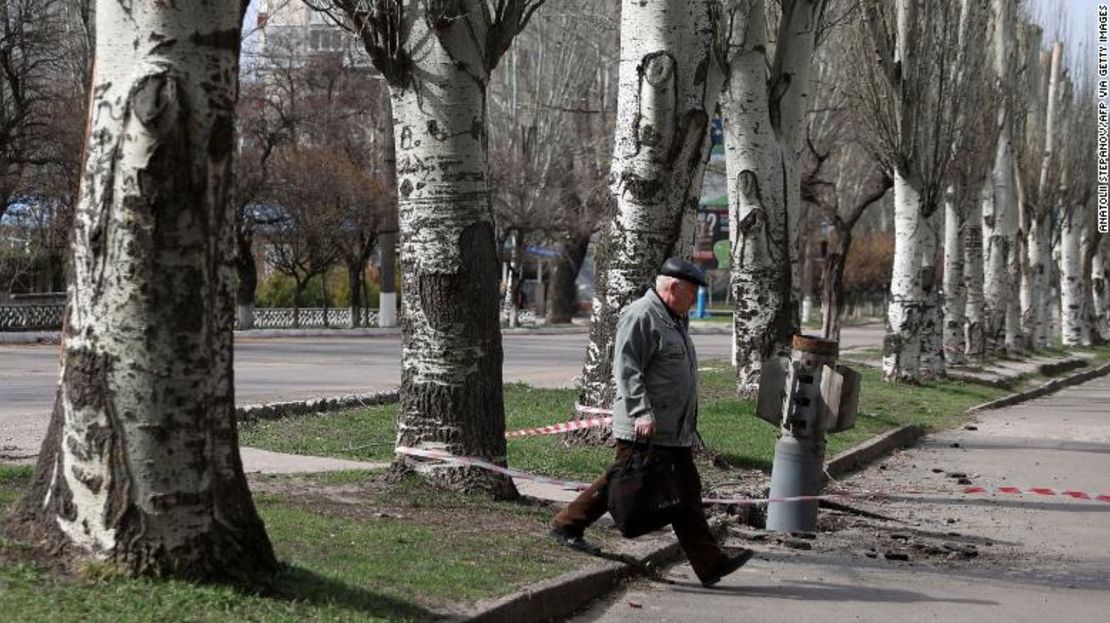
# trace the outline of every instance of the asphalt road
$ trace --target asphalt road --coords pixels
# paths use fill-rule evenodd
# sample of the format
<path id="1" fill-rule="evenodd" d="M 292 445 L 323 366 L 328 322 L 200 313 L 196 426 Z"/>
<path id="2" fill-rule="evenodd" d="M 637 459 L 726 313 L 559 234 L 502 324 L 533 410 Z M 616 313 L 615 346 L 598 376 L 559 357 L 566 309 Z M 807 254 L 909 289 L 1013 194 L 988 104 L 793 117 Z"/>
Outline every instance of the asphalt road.
<path id="1" fill-rule="evenodd" d="M 858 518 L 844 519 L 843 528 L 820 533 L 811 551 L 800 551 L 763 541 L 732 538 L 730 545 L 752 545 L 757 558 L 712 590 L 697 585 L 689 565 L 678 565 L 668 572 L 675 585 L 637 581 L 573 619 L 577 622 L 604 623 L 622 621 L 744 621 L 789 622 L 818 620 L 916 623 L 920 621 L 1049 623 L 1053 621 L 1106 622 L 1110 605 L 1110 503 L 1031 495 L 966 496 L 950 474 L 963 474 L 979 487 L 1041 487 L 1110 494 L 1110 378 L 1104 378 L 1014 407 L 980 414 L 976 430 L 955 429 L 927 437 L 918 447 L 893 456 L 841 484 L 844 489 L 885 491 L 897 495 L 884 501 L 853 501 L 856 506 L 895 517 L 903 523 L 872 524 Z M 920 545 L 953 542 L 978 544 L 975 557 L 949 559 L 950 553 L 930 554 Z M 894 546 L 909 552 L 909 561 L 887 560 L 884 554 Z M 897 497 L 898 491 L 920 491 Z"/>
<path id="2" fill-rule="evenodd" d="M 237 338 L 235 345 L 236 398 L 239 404 L 252 404 L 381 391 L 396 388 L 399 382 L 400 338 L 395 335 L 369 337 L 285 338 Z M 35 451 L 44 431 L 46 417 L 52 406 L 58 374 L 59 345 L 0 345 L 0 450 L 6 447 L 10 453 Z M 588 337 L 585 333 L 557 334 L 518 334 L 504 335 L 504 377 L 507 382 L 524 382 L 543 387 L 573 387 L 575 377 L 580 371 Z M 693 338 L 701 360 L 728 359 L 730 355 L 729 336 L 724 334 L 695 334 Z M 878 345 L 881 341 L 881 326 L 872 325 L 844 329 L 842 348 Z"/>

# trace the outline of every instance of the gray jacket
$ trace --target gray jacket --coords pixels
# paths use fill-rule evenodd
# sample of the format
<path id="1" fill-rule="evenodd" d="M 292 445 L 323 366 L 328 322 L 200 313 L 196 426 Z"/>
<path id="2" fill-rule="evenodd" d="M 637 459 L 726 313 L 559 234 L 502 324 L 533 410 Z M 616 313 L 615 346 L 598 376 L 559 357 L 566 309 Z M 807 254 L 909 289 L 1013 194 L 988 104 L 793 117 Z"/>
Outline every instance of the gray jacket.
<path id="1" fill-rule="evenodd" d="M 613 408 L 613 431 L 616 439 L 635 440 L 634 421 L 643 418 L 654 421 L 656 426 L 652 441 L 657 445 L 690 447 L 695 440 L 697 425 L 697 360 L 693 345 L 683 324 L 677 321 L 654 290 L 650 290 L 624 310 L 618 321 L 614 348 L 613 369 L 616 392 Z"/>

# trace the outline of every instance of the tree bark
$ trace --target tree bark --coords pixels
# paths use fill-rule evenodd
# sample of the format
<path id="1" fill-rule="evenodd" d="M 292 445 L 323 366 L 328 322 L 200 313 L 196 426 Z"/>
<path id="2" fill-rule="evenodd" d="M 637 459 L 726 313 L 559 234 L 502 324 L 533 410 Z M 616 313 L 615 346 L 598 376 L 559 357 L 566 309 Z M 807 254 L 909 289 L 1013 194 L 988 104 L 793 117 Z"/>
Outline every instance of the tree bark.
<path id="1" fill-rule="evenodd" d="M 895 231 L 895 246 L 887 320 L 887 330 L 883 350 L 883 376 L 889 380 L 916 381 L 920 376 L 923 296 L 922 287 L 922 248 L 926 225 L 922 214 L 921 195 L 916 182 L 896 168 L 894 177 Z"/>
<path id="2" fill-rule="evenodd" d="M 79 204 L 75 220 L 60 384 L 52 418 L 30 489 L 10 520 L 11 535 L 30 539 L 50 549 L 107 560 L 131 573 L 245 580 L 276 571 L 277 563 L 243 475 L 234 414 L 232 327 L 235 312 L 234 215 L 228 203 L 234 143 L 234 123 L 242 2 L 226 0 L 203 5 L 100 0 L 97 7 L 96 73 Z"/>
<path id="3" fill-rule="evenodd" d="M 616 213 L 605 227 L 603 240 L 595 256 L 595 286 L 590 337 L 579 388 L 579 402 L 584 405 L 608 409 L 613 399 L 612 358 L 616 321 L 622 310 L 651 286 L 660 266 L 669 255 L 688 255 L 690 244 L 680 233 L 693 224 L 708 150 L 708 121 L 715 108 L 722 77 L 712 54 L 713 43 L 709 0 L 665 0 L 649 3 L 625 0 L 622 5 L 617 127 L 610 183 L 616 199 Z"/>
<path id="4" fill-rule="evenodd" d="M 1097 236 L 1095 243 L 1096 247 L 1092 261 L 1091 284 L 1093 311 L 1095 322 L 1094 332 L 1102 342 L 1110 341 L 1110 287 L 1107 263 L 1108 257 L 1107 245 L 1105 236 Z"/>
<path id="5" fill-rule="evenodd" d="M 363 308 L 362 293 L 363 271 L 365 267 L 355 264 L 347 263 L 349 290 L 350 327 L 355 328 L 360 327 L 362 323 L 362 312 Z"/>
<path id="6" fill-rule="evenodd" d="M 487 23 L 484 2 L 462 2 L 455 8 L 434 4 L 406 5 L 416 14 L 408 26 L 402 58 L 409 68 L 380 64 L 390 85 L 394 122 L 402 278 L 402 366 L 397 446 L 446 451 L 454 455 L 478 457 L 500 465 L 506 465 L 505 427 L 502 376 L 503 351 L 499 323 L 498 262 L 488 184 L 485 100 L 489 74 L 501 51 L 488 47 L 501 42 L 493 36 L 496 26 Z M 399 454 L 394 467 L 402 471 L 413 470 L 431 480 L 458 491 L 511 499 L 518 495 L 510 478 L 472 466 L 420 462 Z M 475 29 L 486 29 L 489 37 L 475 37 Z"/>
<path id="7" fill-rule="evenodd" d="M 843 277 L 847 257 L 851 247 L 852 237 L 851 228 L 838 229 L 836 249 L 827 256 L 824 264 L 822 281 L 823 293 L 822 301 L 823 321 L 822 333 L 825 340 L 840 341 L 841 321 L 843 315 L 844 295 Z"/>
<path id="8" fill-rule="evenodd" d="M 967 289 L 964 279 L 965 254 L 964 241 L 966 218 L 965 212 L 957 202 L 959 197 L 956 189 L 950 189 L 946 197 L 943 292 L 944 296 L 943 316 L 944 320 L 943 350 L 946 363 L 950 365 L 960 365 L 966 363 L 966 338 L 965 334 Z"/>
<path id="9" fill-rule="evenodd" d="M 982 224 L 983 206 L 991 202 L 991 194 L 988 184 L 983 182 L 978 198 L 972 197 L 964 226 L 965 230 L 963 235 L 965 268 L 964 282 L 967 294 L 966 307 L 967 322 L 965 331 L 966 353 L 969 358 L 981 362 L 986 358 L 984 304 L 984 262 Z"/>
<path id="10" fill-rule="evenodd" d="M 724 120 L 729 202 L 732 258 L 730 290 L 736 306 L 734 312 L 734 362 L 737 367 L 737 388 L 743 396 L 757 393 L 762 363 L 776 353 L 788 354 L 791 337 L 799 331 L 800 289 L 798 227 L 801 206 L 800 151 L 818 17 L 824 5 L 823 0 L 784 0 L 773 64 L 768 62 L 763 0 L 756 0 L 738 7 L 730 17 L 729 66 L 721 107 Z"/>
<path id="11" fill-rule="evenodd" d="M 588 249 L 589 237 L 576 237 L 568 236 L 562 245 L 562 252 L 554 263 L 550 285 L 550 293 L 547 303 L 547 324 L 566 324 L 571 322 L 576 312 L 577 292 L 576 279 L 583 263 Z"/>
<path id="12" fill-rule="evenodd" d="M 247 224 L 239 224 L 236 229 L 237 252 L 236 259 L 236 265 L 238 278 L 237 295 L 237 312 L 238 328 L 243 330 L 252 329 L 254 325 L 255 293 L 257 288 L 257 268 L 253 253 L 253 228 Z"/>
<path id="13" fill-rule="evenodd" d="M 1084 291 L 1084 277 L 1081 270 L 1082 264 L 1082 254 L 1081 243 L 1083 226 L 1084 206 L 1075 204 L 1065 215 L 1061 224 L 1061 295 L 1062 317 L 1062 338 L 1065 346 L 1084 346 L 1090 344 L 1090 337 L 1086 314 Z"/>
<path id="14" fill-rule="evenodd" d="M 1004 96 L 998 103 L 997 122 L 999 128 L 992 179 L 992 198 L 989 211 L 984 208 L 983 217 L 984 253 L 984 330 L 988 354 L 1006 349 L 1013 350 L 1017 347 L 1017 318 L 1012 317 L 1014 308 L 1010 303 L 1015 292 L 1011 277 L 1011 265 L 1017 242 L 1018 208 L 1015 189 L 1014 170 L 1014 156 L 1012 144 L 1013 124 L 1011 106 Z M 995 77 L 1005 94 L 1013 78 L 1014 0 L 994 0 L 996 19 L 994 36 L 995 60 Z"/>
<path id="15" fill-rule="evenodd" d="M 921 246 L 921 276 L 920 280 L 922 297 L 921 328 L 921 375 L 923 379 L 934 379 L 943 377 L 945 373 L 943 346 L 943 331 L 940 301 L 940 293 L 936 286 L 936 269 L 935 260 L 937 252 L 938 226 L 939 215 L 935 213 L 929 216 L 923 216 L 921 222 L 924 227 Z"/>

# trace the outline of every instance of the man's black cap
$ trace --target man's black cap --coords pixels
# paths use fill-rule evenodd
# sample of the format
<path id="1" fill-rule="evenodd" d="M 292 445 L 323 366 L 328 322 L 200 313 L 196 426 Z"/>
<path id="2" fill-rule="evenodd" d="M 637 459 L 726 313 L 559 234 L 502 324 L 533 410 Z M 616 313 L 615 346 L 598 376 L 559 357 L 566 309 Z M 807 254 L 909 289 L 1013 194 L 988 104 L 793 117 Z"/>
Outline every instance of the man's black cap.
<path id="1" fill-rule="evenodd" d="M 660 271 L 660 274 L 669 276 L 687 281 L 703 287 L 708 287 L 706 275 L 702 268 L 690 261 L 677 257 L 671 257 L 665 261 Z"/>

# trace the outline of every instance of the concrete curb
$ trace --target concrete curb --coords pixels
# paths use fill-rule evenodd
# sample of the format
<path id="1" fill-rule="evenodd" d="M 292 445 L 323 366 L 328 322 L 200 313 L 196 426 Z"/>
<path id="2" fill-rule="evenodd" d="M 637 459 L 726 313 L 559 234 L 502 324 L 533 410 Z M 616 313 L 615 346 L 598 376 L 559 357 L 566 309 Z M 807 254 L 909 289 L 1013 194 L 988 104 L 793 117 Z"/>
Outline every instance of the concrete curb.
<path id="1" fill-rule="evenodd" d="M 927 433 L 920 425 L 906 425 L 878 436 L 840 453 L 827 462 L 825 472 L 826 478 L 836 478 L 865 466 L 896 449 L 910 446 Z M 1065 388 L 1083 383 L 1110 373 L 1110 363 L 1061 379 L 1053 379 L 1033 389 L 1008 395 L 1001 398 L 970 407 L 965 413 L 970 414 L 985 410 L 994 409 L 1010 406 L 1045 396 Z M 1040 369 L 1050 369 L 1042 374 L 1053 374 L 1059 371 L 1087 365 L 1087 361 L 1081 359 L 1078 366 L 1074 359 L 1043 365 Z"/>
<path id="2" fill-rule="evenodd" d="M 240 406 L 236 408 L 236 416 L 239 422 L 280 419 L 289 416 L 313 414 L 346 409 L 395 403 L 399 401 L 399 390 L 393 390 L 384 392 L 321 398 L 313 398 L 308 400 Z"/>
<path id="3" fill-rule="evenodd" d="M 614 561 L 606 561 L 528 587 L 520 591 L 485 604 L 479 604 L 466 620 L 477 623 L 519 623 L 523 621 L 548 621 L 561 619 L 584 607 L 589 603 L 607 594 L 619 585 L 622 580 L 635 574 L 637 570 L 631 565 Z M 677 540 L 668 536 L 667 543 L 661 546 L 650 546 L 632 557 L 641 566 L 656 569 L 672 563 L 683 555 Z M 711 527 L 718 539 L 725 533 L 727 526 L 723 523 L 711 523 Z"/>
<path id="4" fill-rule="evenodd" d="M 825 478 L 837 478 L 871 463 L 877 459 L 888 454 L 896 449 L 910 446 L 926 433 L 922 426 L 910 424 L 889 431 L 842 452 L 838 454 L 827 462 L 825 469 Z"/>
<path id="5" fill-rule="evenodd" d="M 1090 365 L 1088 358 L 1080 356 L 1071 356 L 1059 360 L 1038 364 L 1035 369 L 1024 372 L 1015 371 L 1011 369 L 1009 375 L 990 378 L 973 373 L 967 373 L 958 368 L 947 370 L 945 375 L 949 379 L 986 385 L 1002 389 L 1009 389 L 1016 380 L 1020 379 L 1022 375 L 1032 373 L 1050 376 Z"/>
<path id="6" fill-rule="evenodd" d="M 974 413 L 979 411 L 999 408 L 1009 406 L 1051 394 L 1064 388 L 1080 384 L 1105 375 L 1110 374 L 1110 362 L 1097 368 L 1092 369 L 1060 379 L 1052 379 L 1033 389 L 1013 394 L 991 401 L 974 406 L 968 409 L 967 413 Z"/>

